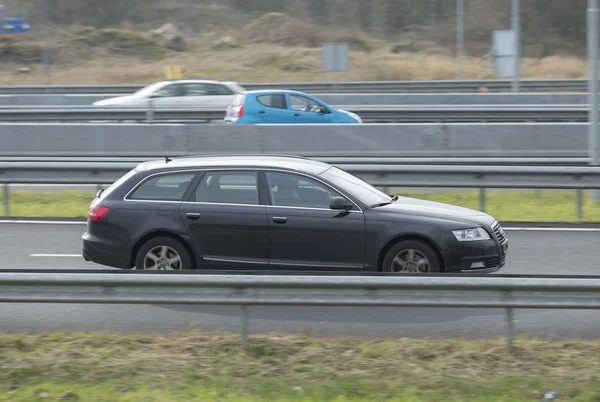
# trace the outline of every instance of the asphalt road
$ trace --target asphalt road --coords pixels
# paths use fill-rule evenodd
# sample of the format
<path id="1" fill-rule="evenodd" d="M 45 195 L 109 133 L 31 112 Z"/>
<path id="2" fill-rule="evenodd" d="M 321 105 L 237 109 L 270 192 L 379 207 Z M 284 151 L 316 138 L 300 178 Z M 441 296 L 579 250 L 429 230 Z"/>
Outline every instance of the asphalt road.
<path id="1" fill-rule="evenodd" d="M 358 336 L 439 338 L 456 337 L 474 338 L 503 336 L 506 332 L 504 311 L 495 309 L 385 308 L 290 307 L 251 307 L 250 311 L 250 333 L 264 333 L 272 331 L 295 333 L 307 331 L 326 336 L 354 335 Z M 215 306 L 160 306 L 25 304 L 4 304 L 0 310 L 0 331 L 19 332 L 73 331 L 160 332 L 193 328 L 205 331 L 227 330 L 236 332 L 239 328 L 239 308 Z M 600 275 L 600 268 L 594 263 L 600 259 L 600 229 L 574 230 L 518 229 L 508 231 L 510 248 L 507 265 L 500 273 L 509 274 Z M 81 269 L 102 267 L 84 261 L 80 256 L 80 237 L 86 227 L 80 223 L 66 224 L 0 223 L 0 249 L 3 257 L 1 267 L 7 269 Z M 597 338 L 600 334 L 600 311 L 536 310 L 517 310 L 515 314 L 517 331 L 539 337 L 561 338 L 568 337 Z"/>

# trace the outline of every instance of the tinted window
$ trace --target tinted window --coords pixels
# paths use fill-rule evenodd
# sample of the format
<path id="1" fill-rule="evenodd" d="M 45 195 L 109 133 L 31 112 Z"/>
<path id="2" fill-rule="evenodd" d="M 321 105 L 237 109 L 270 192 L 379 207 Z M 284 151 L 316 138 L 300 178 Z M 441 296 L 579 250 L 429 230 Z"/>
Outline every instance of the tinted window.
<path id="1" fill-rule="evenodd" d="M 186 92 L 186 96 L 205 96 L 209 95 L 207 85 L 202 83 L 188 83 L 190 84 L 185 84 Z"/>
<path id="2" fill-rule="evenodd" d="M 257 183 L 257 176 L 255 172 L 208 172 L 205 176 L 195 192 L 195 201 L 200 202 L 259 205 L 259 195 Z"/>
<path id="3" fill-rule="evenodd" d="M 181 84 L 171 84 L 173 85 L 168 85 L 158 90 L 155 94 L 160 97 L 172 97 L 185 96 L 185 87 Z"/>
<path id="4" fill-rule="evenodd" d="M 286 109 L 287 106 L 284 94 L 271 94 L 267 95 L 258 96 L 257 99 L 258 102 L 265 106 L 275 108 Z"/>
<path id="5" fill-rule="evenodd" d="M 186 173 L 184 174 L 166 174 L 154 177 L 146 181 L 134 191 L 134 193 L 128 198 L 139 200 L 156 200 L 179 201 L 183 200 L 183 196 L 190 185 L 195 176 L 193 173 Z"/>
<path id="6" fill-rule="evenodd" d="M 299 111 L 312 112 L 319 112 L 322 106 L 318 103 L 310 99 L 303 96 L 294 95 L 290 95 L 291 109 Z"/>
<path id="7" fill-rule="evenodd" d="M 221 96 L 232 95 L 235 93 L 224 85 L 208 84 L 207 87 L 207 95 L 217 96 Z"/>
<path id="8" fill-rule="evenodd" d="M 317 181 L 297 175 L 282 173 L 267 173 L 267 177 L 273 205 L 280 206 L 289 206 L 311 208 L 320 208 L 329 209 L 331 199 L 340 195 Z"/>

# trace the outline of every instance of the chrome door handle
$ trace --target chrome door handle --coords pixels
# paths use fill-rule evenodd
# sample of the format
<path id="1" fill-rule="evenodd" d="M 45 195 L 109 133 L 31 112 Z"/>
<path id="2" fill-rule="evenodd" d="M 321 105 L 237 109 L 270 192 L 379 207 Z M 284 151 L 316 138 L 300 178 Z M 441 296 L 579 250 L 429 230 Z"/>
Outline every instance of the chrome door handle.
<path id="1" fill-rule="evenodd" d="M 281 223 L 282 224 L 287 222 L 287 217 L 274 217 L 272 218 L 273 222 L 277 223 Z"/>

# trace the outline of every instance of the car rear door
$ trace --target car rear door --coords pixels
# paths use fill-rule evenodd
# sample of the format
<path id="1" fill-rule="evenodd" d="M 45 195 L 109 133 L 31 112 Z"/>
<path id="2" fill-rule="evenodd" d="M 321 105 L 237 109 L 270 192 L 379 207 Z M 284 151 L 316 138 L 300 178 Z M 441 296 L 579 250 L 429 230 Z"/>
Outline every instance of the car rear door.
<path id="1" fill-rule="evenodd" d="M 196 187 L 192 192 L 188 201 L 181 204 L 179 210 L 180 216 L 186 226 L 198 252 L 197 261 L 204 266 L 215 268 L 247 269 L 268 268 L 268 228 L 266 216 L 266 205 L 261 205 L 258 187 L 258 172 L 250 170 L 212 170 L 205 173 Z"/>
<path id="2" fill-rule="evenodd" d="M 324 183 L 300 174 L 283 172 L 267 171 L 263 182 L 267 189 L 268 201 L 267 212 L 269 231 L 269 269 L 290 269 L 309 270 L 320 269 L 351 270 L 364 268 L 365 248 L 365 221 L 363 213 L 358 207 L 350 211 L 330 210 L 330 198 L 342 195 Z"/>

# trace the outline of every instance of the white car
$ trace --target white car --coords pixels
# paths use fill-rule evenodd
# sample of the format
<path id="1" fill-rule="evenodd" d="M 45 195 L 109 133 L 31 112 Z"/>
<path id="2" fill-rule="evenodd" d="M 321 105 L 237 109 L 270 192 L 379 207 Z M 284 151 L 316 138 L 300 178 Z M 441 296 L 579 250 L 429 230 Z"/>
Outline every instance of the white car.
<path id="1" fill-rule="evenodd" d="M 245 88 L 234 82 L 225 82 L 206 80 L 174 80 L 172 81 L 162 81 L 147 86 L 130 95 L 111 98 L 98 101 L 93 103 L 94 106 L 115 106 L 148 107 L 151 99 L 155 107 L 221 107 L 226 108 L 233 100 L 236 94 L 245 91 Z"/>

